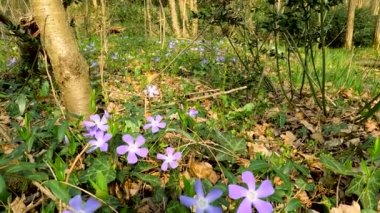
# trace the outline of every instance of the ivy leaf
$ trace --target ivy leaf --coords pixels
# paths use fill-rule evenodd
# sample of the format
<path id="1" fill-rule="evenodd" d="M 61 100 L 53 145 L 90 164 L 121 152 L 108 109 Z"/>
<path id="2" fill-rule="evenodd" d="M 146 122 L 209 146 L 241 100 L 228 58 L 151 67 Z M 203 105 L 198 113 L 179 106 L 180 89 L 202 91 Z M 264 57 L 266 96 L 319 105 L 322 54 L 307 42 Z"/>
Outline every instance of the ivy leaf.
<path id="1" fill-rule="evenodd" d="M 222 161 L 227 161 L 234 162 L 235 160 L 233 156 L 231 156 L 232 154 L 237 155 L 245 155 L 246 153 L 246 142 L 244 139 L 235 137 L 230 133 L 222 133 L 217 130 L 215 130 L 213 135 L 213 140 L 214 140 L 220 144 L 223 148 L 223 152 L 218 152 L 216 156 L 217 160 Z"/>
<path id="2" fill-rule="evenodd" d="M 336 174 L 346 175 L 350 175 L 351 176 L 357 174 L 351 171 L 353 170 L 347 168 L 342 164 L 336 160 L 331 156 L 330 155 L 322 154 L 320 157 L 321 161 L 325 167 Z"/>
<path id="3" fill-rule="evenodd" d="M 92 160 L 91 164 L 87 170 L 82 173 L 83 174 L 79 176 L 81 181 L 82 182 L 86 182 L 91 180 L 95 180 L 99 172 L 103 173 L 106 179 L 107 183 L 109 183 L 114 180 L 115 180 L 116 176 L 116 172 L 114 168 L 112 166 L 110 162 L 112 162 L 112 159 L 106 156 L 101 156 L 96 158 L 92 158 Z"/>
<path id="4" fill-rule="evenodd" d="M 144 182 L 148 183 L 153 187 L 159 187 L 161 184 L 159 177 L 147 174 L 142 173 L 132 172 L 131 175 L 143 181 Z"/>
<path id="5" fill-rule="evenodd" d="M 46 182 L 45 183 L 56 197 L 63 201 L 67 203 L 69 201 L 70 197 L 69 193 L 67 189 L 64 185 L 59 182 L 55 180 L 50 180 Z"/>

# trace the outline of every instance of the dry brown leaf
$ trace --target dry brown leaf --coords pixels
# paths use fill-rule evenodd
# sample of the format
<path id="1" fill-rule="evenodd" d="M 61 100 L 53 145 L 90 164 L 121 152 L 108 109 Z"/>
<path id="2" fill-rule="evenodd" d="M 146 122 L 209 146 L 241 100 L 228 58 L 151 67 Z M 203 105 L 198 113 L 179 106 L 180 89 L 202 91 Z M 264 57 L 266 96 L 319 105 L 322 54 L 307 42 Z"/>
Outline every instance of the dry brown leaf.
<path id="1" fill-rule="evenodd" d="M 305 126 L 305 127 L 313 133 L 316 131 L 313 125 L 309 123 L 309 122 L 305 120 L 301 120 L 300 123 Z"/>
<path id="2" fill-rule="evenodd" d="M 293 142 L 297 139 L 295 135 L 291 132 L 290 131 L 286 131 L 286 133 L 281 135 L 281 138 L 283 138 L 285 144 L 289 145 L 293 145 Z"/>
<path id="3" fill-rule="evenodd" d="M 123 185 L 123 189 L 125 193 L 126 191 L 126 200 L 128 200 L 139 192 L 142 186 L 142 183 L 140 182 L 133 182 L 130 180 L 126 180 Z"/>
<path id="4" fill-rule="evenodd" d="M 340 204 L 336 209 L 335 207 L 330 210 L 330 213 L 360 213 L 361 211 L 360 205 L 357 202 L 353 201 L 352 205 Z"/>
<path id="5" fill-rule="evenodd" d="M 311 137 L 311 138 L 320 143 L 324 143 L 325 141 L 325 140 L 322 133 L 320 132 L 316 132 L 312 134 Z"/>
<path id="6" fill-rule="evenodd" d="M 247 144 L 248 148 L 248 152 L 250 157 L 255 157 L 256 152 L 257 153 L 261 153 L 263 156 L 270 157 L 272 154 L 272 152 L 267 149 L 264 145 L 265 144 L 261 144 L 249 142 Z"/>
<path id="7" fill-rule="evenodd" d="M 196 177 L 197 178 L 201 179 L 205 178 L 214 183 L 218 180 L 218 176 L 214 170 L 213 171 L 213 166 L 207 162 L 199 162 L 191 159 L 189 163 L 189 171 L 191 175 Z"/>
<path id="8" fill-rule="evenodd" d="M 273 182 L 275 186 L 279 186 L 283 184 L 284 183 L 280 177 L 276 176 L 275 175 Z"/>
<path id="9" fill-rule="evenodd" d="M 18 213 L 22 213 L 26 212 L 26 205 L 24 203 L 25 199 L 25 195 L 22 195 L 21 199 L 20 197 L 16 197 L 10 205 L 12 212 Z"/>
<path id="10" fill-rule="evenodd" d="M 371 119 L 370 119 L 366 121 L 365 125 L 365 129 L 367 132 L 371 132 L 375 130 L 380 128 L 380 124 L 377 122 Z"/>
<path id="11" fill-rule="evenodd" d="M 305 191 L 302 190 L 296 193 L 296 198 L 298 198 L 302 204 L 308 208 L 310 208 L 312 204 L 312 203 L 309 197 Z"/>

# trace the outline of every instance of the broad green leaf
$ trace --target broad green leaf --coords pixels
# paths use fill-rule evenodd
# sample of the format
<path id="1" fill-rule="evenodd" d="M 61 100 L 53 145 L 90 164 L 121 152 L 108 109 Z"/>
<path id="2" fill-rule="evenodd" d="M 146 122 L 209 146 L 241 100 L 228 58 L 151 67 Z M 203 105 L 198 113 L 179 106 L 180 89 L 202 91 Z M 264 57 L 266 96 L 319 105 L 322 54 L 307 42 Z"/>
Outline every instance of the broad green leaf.
<path id="1" fill-rule="evenodd" d="M 37 168 L 41 166 L 41 164 L 31 163 L 25 162 L 21 162 L 16 165 L 9 166 L 5 173 L 14 173 L 21 172 L 30 171 Z"/>
<path id="2" fill-rule="evenodd" d="M 3 177 L 2 176 L 1 174 L 0 176 L 0 202 L 5 203 L 6 203 L 8 196 L 9 198 L 10 193 L 8 192 L 6 184 Z"/>
<path id="3" fill-rule="evenodd" d="M 167 213 L 188 213 L 188 210 L 178 201 L 173 201 L 173 200 L 169 202 L 167 207 L 166 210 Z"/>
<path id="4" fill-rule="evenodd" d="M 18 96 L 16 100 L 16 102 L 18 106 L 19 111 L 21 115 L 24 114 L 26 106 L 27 99 L 25 94 L 22 94 Z"/>
<path id="5" fill-rule="evenodd" d="M 313 191 L 315 187 L 315 185 L 311 183 L 307 183 L 307 182 L 300 178 L 297 178 L 295 182 L 296 185 L 300 188 L 307 191 Z"/>
<path id="6" fill-rule="evenodd" d="M 91 184 L 95 189 L 96 193 L 95 192 L 96 197 L 103 199 L 105 199 L 107 198 L 109 194 L 108 193 L 108 186 L 107 181 L 105 177 L 102 172 L 98 172 L 96 176 L 96 180 L 90 180 Z"/>
<path id="7" fill-rule="evenodd" d="M 30 172 L 24 174 L 25 177 L 30 180 L 37 181 L 44 181 L 49 179 L 49 178 L 48 174 L 41 172 L 30 171 Z"/>
<path id="8" fill-rule="evenodd" d="M 60 156 L 57 156 L 53 165 L 54 172 L 58 180 L 61 181 L 65 180 L 65 171 L 67 167 L 66 163 L 63 160 Z"/>
<path id="9" fill-rule="evenodd" d="M 360 195 L 365 185 L 365 179 L 362 177 L 356 177 L 352 179 L 349 185 L 347 190 L 346 191 L 347 194 L 349 195 L 353 194 Z"/>
<path id="10" fill-rule="evenodd" d="M 371 175 L 366 177 L 366 186 L 365 186 L 363 191 L 359 198 L 362 203 L 364 208 L 369 209 L 373 209 L 373 210 L 377 209 L 377 198 L 380 188 L 380 181 L 379 183 L 380 171 L 378 170 L 372 170 L 369 175 Z"/>
<path id="11" fill-rule="evenodd" d="M 231 162 L 235 161 L 235 158 L 231 155 L 235 155 L 239 156 L 247 154 L 246 153 L 246 142 L 244 139 L 235 137 L 230 133 L 222 133 L 217 130 L 214 130 L 213 140 L 214 140 L 219 144 L 221 145 L 220 151 L 218 152 L 216 156 L 217 160 L 222 161 L 231 161 Z"/>
<path id="12" fill-rule="evenodd" d="M 81 181 L 86 182 L 86 181 L 95 180 L 98 172 L 102 172 L 105 176 L 107 183 L 109 183 L 114 180 L 115 180 L 116 176 L 116 172 L 111 163 L 112 159 L 109 157 L 103 155 L 96 158 L 90 159 L 92 160 L 88 169 L 82 173 L 79 177 Z"/>
<path id="13" fill-rule="evenodd" d="M 249 165 L 247 169 L 244 170 L 247 170 L 257 172 L 263 172 L 267 171 L 270 165 L 269 165 L 267 161 L 263 160 L 251 160 Z"/>
<path id="14" fill-rule="evenodd" d="M 62 142 L 65 136 L 68 125 L 68 122 L 67 121 L 63 121 L 61 125 L 60 125 L 58 129 L 57 136 L 58 142 Z"/>
<path id="15" fill-rule="evenodd" d="M 284 210 L 286 211 L 284 212 L 291 212 L 296 210 L 302 206 L 301 202 L 298 199 L 294 198 L 290 200 L 287 204 Z"/>
<path id="16" fill-rule="evenodd" d="M 70 197 L 67 187 L 59 182 L 55 180 L 50 180 L 46 182 L 43 184 L 47 185 L 54 195 L 58 198 L 62 200 L 66 203 L 69 201 Z"/>
<path id="17" fill-rule="evenodd" d="M 41 97 L 47 97 L 49 94 L 49 87 L 50 89 L 49 81 L 45 80 L 42 84 L 40 89 L 39 94 Z"/>
<path id="18" fill-rule="evenodd" d="M 135 167 L 133 170 L 133 171 L 138 172 L 144 172 L 149 170 L 153 168 L 154 168 L 158 167 L 148 162 L 139 162 Z"/>
<path id="19" fill-rule="evenodd" d="M 353 170 L 348 170 L 345 166 L 336 160 L 331 156 L 330 155 L 322 154 L 320 157 L 321 161 L 326 168 L 330 170 L 334 173 L 336 174 L 349 175 L 353 175 L 356 174 L 351 171 Z"/>
<path id="20" fill-rule="evenodd" d="M 131 175 L 137 178 L 142 181 L 147 183 L 154 187 L 159 187 L 161 184 L 160 179 L 159 177 L 147 174 L 135 172 L 132 172 Z"/>

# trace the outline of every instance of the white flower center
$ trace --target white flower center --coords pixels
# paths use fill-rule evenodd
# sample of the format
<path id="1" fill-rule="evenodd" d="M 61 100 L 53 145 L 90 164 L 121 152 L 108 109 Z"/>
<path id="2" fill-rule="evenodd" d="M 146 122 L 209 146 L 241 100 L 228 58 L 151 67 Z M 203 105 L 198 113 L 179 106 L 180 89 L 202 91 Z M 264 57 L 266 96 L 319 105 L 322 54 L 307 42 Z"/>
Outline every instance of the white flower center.
<path id="1" fill-rule="evenodd" d="M 173 161 L 173 156 L 172 155 L 168 155 L 166 158 L 166 161 L 171 162 Z"/>
<path id="2" fill-rule="evenodd" d="M 250 191 L 252 190 L 248 191 L 246 197 L 251 201 L 253 201 L 257 199 L 257 195 L 256 191 Z"/>
<path id="3" fill-rule="evenodd" d="M 197 199 L 197 203 L 196 204 L 199 209 L 206 209 L 208 206 L 208 202 L 204 197 L 200 197 Z"/>
<path id="4" fill-rule="evenodd" d="M 74 213 L 86 213 L 86 211 L 84 210 L 75 210 Z"/>
<path id="5" fill-rule="evenodd" d="M 129 152 L 136 153 L 138 149 L 138 147 L 134 144 L 132 145 L 130 145 L 129 148 Z"/>

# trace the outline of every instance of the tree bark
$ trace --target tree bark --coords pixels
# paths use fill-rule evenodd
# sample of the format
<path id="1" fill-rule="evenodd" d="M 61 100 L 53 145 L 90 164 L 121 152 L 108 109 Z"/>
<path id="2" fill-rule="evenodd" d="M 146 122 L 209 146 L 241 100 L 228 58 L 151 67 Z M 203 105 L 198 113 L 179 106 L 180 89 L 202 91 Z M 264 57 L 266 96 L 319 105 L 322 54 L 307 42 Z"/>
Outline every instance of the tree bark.
<path id="1" fill-rule="evenodd" d="M 55 79 L 59 86 L 64 105 L 71 119 L 73 115 L 82 115 L 86 117 L 90 114 L 90 89 L 89 68 L 84 58 L 79 51 L 79 49 L 72 32 L 63 6 L 60 0 L 32 0 L 31 3 L 34 16 L 41 33 L 41 38 L 42 44 L 46 51 L 50 59 L 52 66 Z"/>
<path id="2" fill-rule="evenodd" d="M 195 37 L 197 36 L 198 32 L 198 19 L 196 18 L 192 18 L 191 24 L 192 32 L 192 36 Z M 190 10 L 196 13 L 197 12 L 198 12 L 197 0 L 189 0 Z"/>
<path id="3" fill-rule="evenodd" d="M 375 16 L 377 17 L 377 22 L 375 30 L 374 41 L 374 47 L 376 50 L 380 50 L 380 15 Z"/>
<path id="4" fill-rule="evenodd" d="M 370 8 L 371 6 L 372 14 L 374 15 L 378 15 L 379 7 L 379 2 L 380 4 L 379 0 L 372 0 L 371 3 Z"/>
<path id="5" fill-rule="evenodd" d="M 177 38 L 180 38 L 181 36 L 181 32 L 180 30 L 178 18 L 176 4 L 175 0 L 169 0 L 169 5 L 171 13 L 172 26 L 174 33 Z"/>
<path id="6" fill-rule="evenodd" d="M 352 44 L 354 27 L 355 11 L 356 4 L 356 0 L 349 0 L 348 4 L 347 21 L 346 33 L 345 40 L 345 48 L 350 49 L 352 48 Z"/>
<path id="7" fill-rule="evenodd" d="M 189 36 L 188 29 L 188 22 L 187 5 L 187 0 L 179 0 L 179 5 L 181 17 L 182 25 L 182 33 L 183 37 L 188 38 Z"/>

